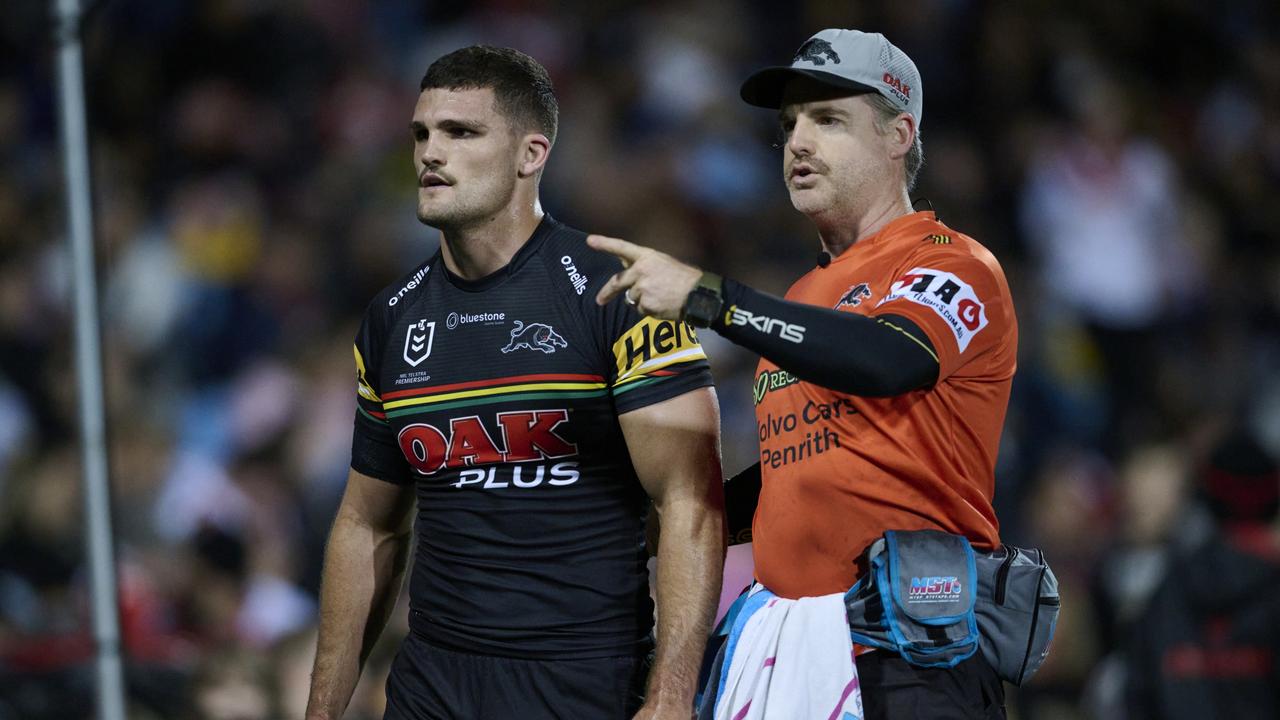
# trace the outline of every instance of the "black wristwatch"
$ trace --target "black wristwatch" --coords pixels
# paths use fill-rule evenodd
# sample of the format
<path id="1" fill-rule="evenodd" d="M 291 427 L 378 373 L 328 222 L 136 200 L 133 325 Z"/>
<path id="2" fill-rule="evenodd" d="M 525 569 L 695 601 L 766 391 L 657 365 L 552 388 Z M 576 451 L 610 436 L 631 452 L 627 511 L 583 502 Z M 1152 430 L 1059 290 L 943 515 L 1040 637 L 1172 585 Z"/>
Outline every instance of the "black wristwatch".
<path id="1" fill-rule="evenodd" d="M 682 320 L 697 328 L 709 328 L 719 316 L 723 306 L 723 280 L 719 275 L 705 271 L 687 297 L 682 313 Z"/>

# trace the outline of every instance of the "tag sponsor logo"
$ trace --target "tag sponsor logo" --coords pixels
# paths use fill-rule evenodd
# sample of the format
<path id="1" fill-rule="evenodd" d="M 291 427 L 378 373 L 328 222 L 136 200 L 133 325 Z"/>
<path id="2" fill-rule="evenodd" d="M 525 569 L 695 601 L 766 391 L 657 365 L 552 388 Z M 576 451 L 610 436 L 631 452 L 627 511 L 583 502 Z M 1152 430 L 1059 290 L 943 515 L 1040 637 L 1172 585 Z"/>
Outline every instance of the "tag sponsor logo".
<path id="1" fill-rule="evenodd" d="M 478 415 L 450 419 L 447 431 L 430 423 L 414 423 L 403 428 L 396 437 L 407 462 L 421 475 L 430 476 L 445 468 L 457 468 L 504 463 L 520 463 L 572 457 L 578 454 L 577 446 L 556 432 L 557 427 L 568 420 L 568 411 L 564 409 L 502 412 L 494 416 L 501 441 L 497 442 Z"/>
<path id="2" fill-rule="evenodd" d="M 972 287 L 953 273 L 929 268 L 918 267 L 910 270 L 893 283 L 888 294 L 877 304 L 877 308 L 895 300 L 904 299 L 930 308 L 943 319 L 954 335 L 961 354 L 965 351 L 974 337 L 988 324 L 984 303 L 980 300 Z"/>
<path id="3" fill-rule="evenodd" d="M 952 602 L 960 599 L 963 587 L 957 577 L 951 576 L 927 576 L 925 577 L 912 577 L 907 603 L 935 603 Z"/>
<path id="4" fill-rule="evenodd" d="M 433 345 L 435 322 L 429 322 L 423 319 L 407 328 L 404 346 L 403 358 L 411 367 L 416 367 L 430 355 Z"/>
<path id="5" fill-rule="evenodd" d="M 405 294 L 419 286 L 428 273 L 429 265 L 420 269 L 396 294 L 389 298 L 388 302 L 388 306 L 395 306 Z"/>
<path id="6" fill-rule="evenodd" d="M 797 344 L 803 341 L 805 327 L 762 315 L 752 313 L 734 305 L 728 310 L 728 323 L 732 325 L 749 326 L 764 334 L 777 334 L 781 339 Z"/>
<path id="7" fill-rule="evenodd" d="M 560 260 L 571 284 L 577 295 L 582 296 L 588 283 L 588 277 L 579 272 L 571 256 L 565 255 Z"/>

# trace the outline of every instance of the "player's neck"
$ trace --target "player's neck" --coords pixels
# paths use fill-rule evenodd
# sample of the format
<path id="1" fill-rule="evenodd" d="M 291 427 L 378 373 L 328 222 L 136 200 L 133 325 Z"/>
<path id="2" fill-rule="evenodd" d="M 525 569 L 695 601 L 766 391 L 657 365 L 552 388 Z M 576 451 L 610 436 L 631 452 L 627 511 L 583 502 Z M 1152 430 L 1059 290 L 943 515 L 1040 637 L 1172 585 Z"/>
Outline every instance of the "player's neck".
<path id="1" fill-rule="evenodd" d="M 518 251 L 531 237 L 544 215 L 539 203 L 536 198 L 532 204 L 508 208 L 491 217 L 464 227 L 442 229 L 441 246 L 444 263 L 451 273 L 466 280 L 475 280 L 483 278 L 506 266 Z"/>
<path id="2" fill-rule="evenodd" d="M 871 203 L 861 212 L 851 217 L 840 217 L 836 212 L 810 216 L 818 230 L 824 250 L 833 257 L 838 257 L 846 250 L 857 242 L 874 235 L 895 219 L 912 212 L 909 196 L 904 187 L 900 194 L 888 194 Z"/>

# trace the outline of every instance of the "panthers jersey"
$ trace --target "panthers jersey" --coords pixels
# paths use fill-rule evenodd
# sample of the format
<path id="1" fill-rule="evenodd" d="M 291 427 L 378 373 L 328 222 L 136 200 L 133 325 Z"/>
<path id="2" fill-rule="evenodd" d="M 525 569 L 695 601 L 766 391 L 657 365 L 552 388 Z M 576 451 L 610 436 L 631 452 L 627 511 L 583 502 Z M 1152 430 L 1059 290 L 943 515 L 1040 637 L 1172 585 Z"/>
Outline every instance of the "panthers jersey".
<path id="1" fill-rule="evenodd" d="M 415 483 L 417 496 L 416 553 L 410 581 L 411 629 L 435 643 L 460 650 L 522 657 L 586 657 L 631 654 L 649 644 L 652 619 L 643 531 L 648 498 L 637 480 L 617 416 L 712 383 L 706 357 L 688 325 L 643 318 L 619 299 L 601 308 L 594 300 L 600 285 L 621 268 L 611 256 L 588 249 L 584 234 L 546 217 L 506 267 L 476 282 L 462 279 L 446 270 L 440 253 L 382 292 L 369 306 L 355 343 L 358 401 L 351 466 L 357 471 L 392 483 Z"/>

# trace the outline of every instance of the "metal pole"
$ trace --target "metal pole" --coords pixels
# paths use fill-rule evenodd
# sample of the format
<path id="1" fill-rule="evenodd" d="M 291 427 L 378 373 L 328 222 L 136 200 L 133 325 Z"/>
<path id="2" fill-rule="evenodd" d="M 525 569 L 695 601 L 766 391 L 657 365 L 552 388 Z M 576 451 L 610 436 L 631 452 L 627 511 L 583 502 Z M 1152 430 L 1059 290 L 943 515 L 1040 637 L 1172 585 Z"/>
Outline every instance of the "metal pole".
<path id="1" fill-rule="evenodd" d="M 81 13 L 79 0 L 57 0 L 58 72 L 69 235 L 73 274 L 76 367 L 79 387 L 87 551 L 90 565 L 93 628 L 96 647 L 97 707 L 99 720 L 125 720 L 120 638 L 107 467 L 102 370 L 95 273 L 88 141 L 83 80 L 83 66 L 80 31 Z"/>

